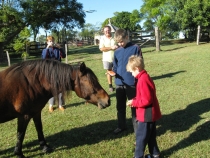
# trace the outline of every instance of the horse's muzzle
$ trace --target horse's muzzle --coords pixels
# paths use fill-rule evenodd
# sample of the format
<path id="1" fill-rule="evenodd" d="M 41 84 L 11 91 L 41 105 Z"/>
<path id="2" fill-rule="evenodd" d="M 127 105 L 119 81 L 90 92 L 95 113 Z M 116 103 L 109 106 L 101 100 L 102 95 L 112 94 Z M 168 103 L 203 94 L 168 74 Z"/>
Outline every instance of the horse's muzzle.
<path id="1" fill-rule="evenodd" d="M 98 107 L 99 109 L 103 109 L 110 106 L 111 104 L 110 97 L 107 102 L 108 103 L 102 102 L 98 102 Z"/>

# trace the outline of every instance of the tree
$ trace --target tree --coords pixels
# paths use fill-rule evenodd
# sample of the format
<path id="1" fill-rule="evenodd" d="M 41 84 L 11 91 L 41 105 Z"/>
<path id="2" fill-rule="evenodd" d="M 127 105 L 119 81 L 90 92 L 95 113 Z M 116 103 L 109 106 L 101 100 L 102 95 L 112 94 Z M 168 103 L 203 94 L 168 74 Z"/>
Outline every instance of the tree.
<path id="1" fill-rule="evenodd" d="M 3 46 L 8 44 L 26 27 L 31 27 L 36 35 L 37 30 L 40 28 L 51 29 L 55 28 L 59 25 L 62 25 L 68 28 L 82 27 L 85 22 L 84 18 L 86 13 L 83 11 L 83 7 L 81 3 L 79 3 L 75 0 L 59 0 L 61 1 L 53 0 L 38 1 L 30 0 L 26 0 L 22 1 L 18 0 L 11 0 L 9 1 L 2 1 L 2 4 L 0 6 L 0 43 L 1 41 L 0 48 L 0 54 L 3 53 Z"/>
<path id="2" fill-rule="evenodd" d="M 44 43 L 46 42 L 46 36 L 45 35 L 41 35 L 37 37 L 37 41 L 43 44 Z"/>
<path id="3" fill-rule="evenodd" d="M 113 21 L 113 25 L 118 26 L 116 27 L 122 28 L 127 30 L 131 30 L 129 29 L 131 25 L 130 18 L 131 13 L 127 12 L 122 12 L 118 13 L 120 12 L 116 13 L 116 14 L 115 18 L 111 18 L 115 21 Z"/>
<path id="4" fill-rule="evenodd" d="M 88 39 L 86 38 L 90 39 L 93 39 L 94 37 L 95 32 L 99 31 L 97 29 L 96 27 L 95 29 L 95 26 L 89 23 L 85 24 L 85 25 L 82 29 L 82 30 L 79 34 L 80 37 Z"/>
<path id="5" fill-rule="evenodd" d="M 209 20 L 210 22 L 210 1 L 208 0 L 193 0 L 195 1 L 187 0 L 186 1 L 180 0 L 175 0 L 177 1 L 171 0 L 143 0 L 143 4 L 141 9 L 139 10 L 144 14 L 145 24 L 144 26 L 146 29 L 157 26 L 161 32 L 162 33 L 162 37 L 170 37 L 172 38 L 177 36 L 178 32 L 185 30 L 190 30 L 194 32 L 193 34 L 195 34 L 197 29 L 197 26 L 200 25 L 205 27 L 209 27 L 210 25 Z"/>
<path id="6" fill-rule="evenodd" d="M 135 31 L 142 28 L 140 27 L 139 23 L 141 22 L 142 18 L 142 14 L 140 14 L 138 10 L 133 10 L 132 13 L 128 12 L 116 12 L 114 13 L 114 17 L 111 18 L 112 21 L 111 22 L 114 26 L 128 30 L 133 31 Z M 109 24 L 109 18 L 107 19 L 103 22 L 102 27 L 103 27 L 108 24 Z"/>
<path id="7" fill-rule="evenodd" d="M 29 38 L 31 34 L 30 35 L 30 30 L 26 27 L 25 26 L 24 30 L 23 30 L 19 33 L 18 37 L 14 39 L 14 50 L 16 50 L 18 52 L 24 51 L 22 50 L 25 49 L 27 42 L 29 42 L 28 39 Z"/>
<path id="8" fill-rule="evenodd" d="M 161 37 L 163 38 L 167 38 L 167 36 L 173 36 L 174 32 L 177 32 L 177 22 L 176 24 L 173 20 L 173 18 L 170 8 L 171 10 L 171 4 L 167 2 L 169 1 L 167 0 L 143 0 L 144 2 L 141 9 L 140 10 L 145 20 L 144 26 L 145 30 L 154 30 L 155 27 L 158 27 L 161 33 Z"/>
<path id="9" fill-rule="evenodd" d="M 178 0 L 176 1 L 170 0 L 171 4 L 175 7 L 172 8 L 174 12 L 175 22 L 177 22 L 182 30 L 190 30 L 194 37 L 196 34 L 198 25 L 202 26 L 203 27 L 210 27 L 210 1 L 208 0 L 196 0 L 192 1 L 188 0 L 186 1 Z"/>

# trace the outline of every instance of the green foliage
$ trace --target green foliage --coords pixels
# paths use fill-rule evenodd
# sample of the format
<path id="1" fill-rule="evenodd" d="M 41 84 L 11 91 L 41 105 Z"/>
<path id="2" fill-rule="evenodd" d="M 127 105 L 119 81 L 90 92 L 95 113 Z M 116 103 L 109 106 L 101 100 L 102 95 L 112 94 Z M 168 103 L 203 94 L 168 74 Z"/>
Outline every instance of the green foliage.
<path id="1" fill-rule="evenodd" d="M 101 29 L 105 27 L 105 26 L 109 24 L 109 20 L 110 18 L 106 18 L 108 19 L 105 19 L 101 26 Z M 111 18 L 111 24 L 113 21 L 112 19 L 116 18 L 114 17 Z"/>
<path id="2" fill-rule="evenodd" d="M 139 24 L 142 19 L 142 14 L 140 14 L 138 10 L 133 10 L 132 13 L 128 12 L 116 12 L 114 13 L 114 17 L 111 18 L 111 24 L 112 24 L 117 27 L 120 28 L 121 28 L 132 31 L 140 30 L 141 28 Z M 105 25 L 109 24 L 109 18 L 105 20 L 102 25 L 102 29 Z"/>
<path id="3" fill-rule="evenodd" d="M 9 1 L 3 1 L 0 7 L 0 42 L 3 42 L 4 45 L 9 45 L 18 35 L 25 27 L 29 27 L 33 30 L 34 36 L 34 41 L 36 38 L 36 34 L 39 28 L 51 29 L 56 28 L 60 26 L 63 26 L 71 28 L 78 27 L 82 27 L 85 22 L 84 18 L 86 13 L 83 10 L 83 5 L 75 0 L 60 0 L 62 1 L 54 0 L 39 1 L 29 0 L 20 1 L 12 0 Z M 16 48 L 18 49 L 21 47 L 20 44 L 21 42 L 19 41 Z M 0 48 L 0 54 L 3 53 L 2 48 Z"/>
<path id="4" fill-rule="evenodd" d="M 41 43 L 45 43 L 46 41 L 46 36 L 45 35 L 41 35 L 37 37 L 37 41 Z"/>
<path id="5" fill-rule="evenodd" d="M 129 29 L 130 25 L 130 17 L 131 13 L 127 12 L 120 12 L 122 13 L 118 13 L 116 17 L 114 23 L 113 21 L 113 25 L 115 25 L 120 28 L 127 29 Z"/>
<path id="6" fill-rule="evenodd" d="M 21 55 L 21 58 L 25 60 L 27 60 L 25 59 L 30 56 L 29 55 L 27 52 L 23 52 Z"/>
<path id="7" fill-rule="evenodd" d="M 22 28 L 23 23 L 22 18 L 23 18 L 21 13 L 17 10 L 16 9 L 6 5 L 1 7 L 0 8 L 0 42 L 7 42 L 8 38 L 11 40 L 10 38 L 14 36 L 14 33 L 18 32 L 18 34 L 21 30 L 19 30 L 19 28 L 20 26 L 22 30 L 25 27 Z"/>
<path id="8" fill-rule="evenodd" d="M 85 23 L 84 19 L 85 15 L 82 4 L 74 0 L 66 1 L 68 0 L 57 1 L 57 0 L 37 1 L 27 0 L 29 1 L 23 1 L 21 2 L 21 6 L 25 12 L 25 17 L 27 22 L 31 22 L 30 23 L 34 28 L 39 27 L 49 29 L 55 28 L 59 25 L 58 24 L 62 25 L 66 27 L 81 27 Z"/>
<path id="9" fill-rule="evenodd" d="M 178 31 L 178 24 L 173 21 L 174 19 L 172 15 L 171 7 L 170 2 L 169 4 L 167 0 L 157 0 L 159 1 L 153 0 L 145 0 L 143 6 L 142 4 L 142 8 L 140 10 L 142 13 L 145 20 L 144 25 L 145 30 L 154 30 L 155 27 L 158 27 L 161 33 L 161 37 L 164 38 L 174 38 L 173 35 L 174 33 Z"/>
<path id="10" fill-rule="evenodd" d="M 174 8 L 177 10 L 176 15 L 174 12 L 176 22 L 180 23 L 180 24 L 181 29 L 193 29 L 197 28 L 198 25 L 200 25 L 204 27 L 210 26 L 209 20 L 210 22 L 210 1 L 208 0 L 197 0 L 193 1 L 187 0 L 189 1 L 183 1 L 182 3 L 178 1 L 172 1 L 172 3 L 173 5 L 181 4 L 183 5 L 177 5 L 180 7 L 178 8 Z"/>
<path id="11" fill-rule="evenodd" d="M 95 34 L 95 32 L 99 31 L 97 29 L 96 27 L 95 29 L 95 26 L 89 23 L 88 23 L 86 24 L 85 24 L 83 28 L 82 29 L 82 30 L 79 34 L 80 37 L 85 38 L 93 39 Z"/>
<path id="12" fill-rule="evenodd" d="M 198 25 L 200 25 L 203 27 L 209 27 L 210 25 L 209 20 L 210 22 L 210 1 L 208 0 L 197 0 L 193 1 L 189 0 L 185 1 L 181 0 L 144 0 L 144 2 L 141 9 L 140 9 L 145 18 L 146 22 L 143 27 L 147 30 L 153 26 L 153 29 L 156 25 L 157 26 L 161 32 L 162 36 L 162 38 L 166 37 L 167 38 L 172 38 L 176 37 L 178 32 L 187 29 L 192 30 L 196 30 Z"/>
<path id="13" fill-rule="evenodd" d="M 21 31 L 19 35 L 14 41 L 13 47 L 15 51 L 19 52 L 17 53 L 22 52 L 23 52 L 23 51 L 26 47 L 27 42 L 29 41 L 28 38 L 30 37 L 30 33 L 29 29 L 25 28 L 25 29 Z"/>

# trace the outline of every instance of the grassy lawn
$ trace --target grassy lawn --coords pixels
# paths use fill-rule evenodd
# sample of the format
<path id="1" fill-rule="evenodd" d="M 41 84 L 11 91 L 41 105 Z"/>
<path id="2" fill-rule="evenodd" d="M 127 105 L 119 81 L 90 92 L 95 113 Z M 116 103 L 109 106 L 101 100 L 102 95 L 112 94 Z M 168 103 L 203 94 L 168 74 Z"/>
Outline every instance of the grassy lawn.
<path id="1" fill-rule="evenodd" d="M 210 72 L 209 59 L 210 61 L 209 43 L 197 46 L 196 43 L 186 43 L 182 44 L 166 45 L 161 46 L 161 52 L 155 52 L 155 48 L 142 48 L 145 61 L 146 69 L 153 79 L 156 85 L 157 93 L 163 117 L 157 123 L 157 141 L 163 158 L 195 158 L 208 157 L 210 154 L 210 131 L 210 87 L 209 89 L 210 81 L 209 76 Z M 127 110 L 127 122 L 128 130 L 118 135 L 111 134 L 117 125 L 116 118 L 116 106 L 115 93 L 109 93 L 111 98 L 111 106 L 103 110 L 100 110 L 92 104 L 85 104 L 84 100 L 79 98 L 72 91 L 71 98 L 66 99 L 65 112 L 61 112 L 57 110 L 50 114 L 48 111 L 48 105 L 43 109 L 42 116 L 43 127 L 46 139 L 50 146 L 54 148 L 54 152 L 46 155 L 39 150 L 36 131 L 32 120 L 29 124 L 23 144 L 23 152 L 26 157 L 62 158 L 130 158 L 133 156 L 134 148 L 133 144 L 135 140 L 131 120 L 131 113 L 129 107 Z M 106 91 L 108 88 L 107 82 L 101 59 L 102 55 L 97 46 L 89 46 L 70 49 L 68 56 L 69 63 L 84 61 L 88 67 L 92 69 L 98 77 L 99 81 Z M 13 152 L 16 141 L 16 126 L 17 119 L 0 125 L 0 158 L 14 158 Z M 1 70 L 6 68 L 6 65 L 0 65 Z M 33 59 L 36 57 L 32 57 L 28 59 Z M 145 154 L 149 151 L 146 149 Z M 12 63 L 18 62 L 14 60 Z"/>

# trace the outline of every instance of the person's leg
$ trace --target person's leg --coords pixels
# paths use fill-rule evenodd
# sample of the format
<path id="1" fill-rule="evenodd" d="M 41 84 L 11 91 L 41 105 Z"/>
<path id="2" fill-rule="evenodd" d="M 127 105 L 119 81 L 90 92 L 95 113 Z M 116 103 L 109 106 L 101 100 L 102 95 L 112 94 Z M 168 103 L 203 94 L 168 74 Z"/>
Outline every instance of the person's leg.
<path id="1" fill-rule="evenodd" d="M 53 97 L 49 99 L 49 112 L 53 112 L 54 108 L 53 110 L 54 98 L 55 97 Z"/>
<path id="2" fill-rule="evenodd" d="M 107 80 L 109 85 L 109 91 L 112 92 L 114 91 L 114 89 L 112 85 L 112 77 L 108 72 L 112 70 L 113 64 L 113 63 L 105 61 L 103 61 L 103 65 L 104 69 L 108 70 L 107 71 L 106 76 L 107 76 Z"/>
<path id="3" fill-rule="evenodd" d="M 112 83 L 112 77 L 108 72 L 109 71 L 111 70 L 107 70 L 107 80 L 109 85 L 109 88 L 113 88 Z"/>
<path id="4" fill-rule="evenodd" d="M 136 87 L 134 86 L 126 86 L 126 93 L 128 100 L 129 100 L 133 99 L 136 95 Z M 133 126 L 135 134 L 136 134 L 136 132 L 138 125 L 138 121 L 136 119 L 136 108 L 131 108 L 131 113 Z"/>
<path id="5" fill-rule="evenodd" d="M 156 137 L 156 122 L 152 122 L 150 126 L 151 126 L 150 129 L 151 127 L 151 132 L 150 137 L 148 142 L 148 146 L 150 154 L 154 156 L 155 157 L 156 156 L 157 158 L 160 154 L 160 151 L 157 144 Z"/>
<path id="6" fill-rule="evenodd" d="M 116 104 L 117 114 L 118 124 L 118 128 L 113 132 L 116 134 L 120 133 L 122 131 L 127 128 L 126 125 L 126 95 L 125 90 L 123 86 L 116 86 Z"/>
<path id="7" fill-rule="evenodd" d="M 113 92 L 114 90 L 113 86 L 112 85 L 112 77 L 109 72 L 112 71 L 113 67 L 113 63 L 112 62 L 108 62 L 107 73 L 107 77 L 109 85 L 109 91 Z"/>
<path id="8" fill-rule="evenodd" d="M 148 128 L 148 124 L 144 122 L 138 122 L 138 127 L 136 131 L 136 145 L 134 157 L 137 158 L 143 158 L 144 156 L 145 147 L 146 147 L 148 140 L 150 131 L 149 131 L 150 129 Z"/>
<path id="9" fill-rule="evenodd" d="M 62 98 L 62 93 L 59 93 L 58 97 L 59 99 L 59 108 L 62 112 L 63 111 L 65 110 L 63 106 L 61 105 L 63 105 Z"/>

